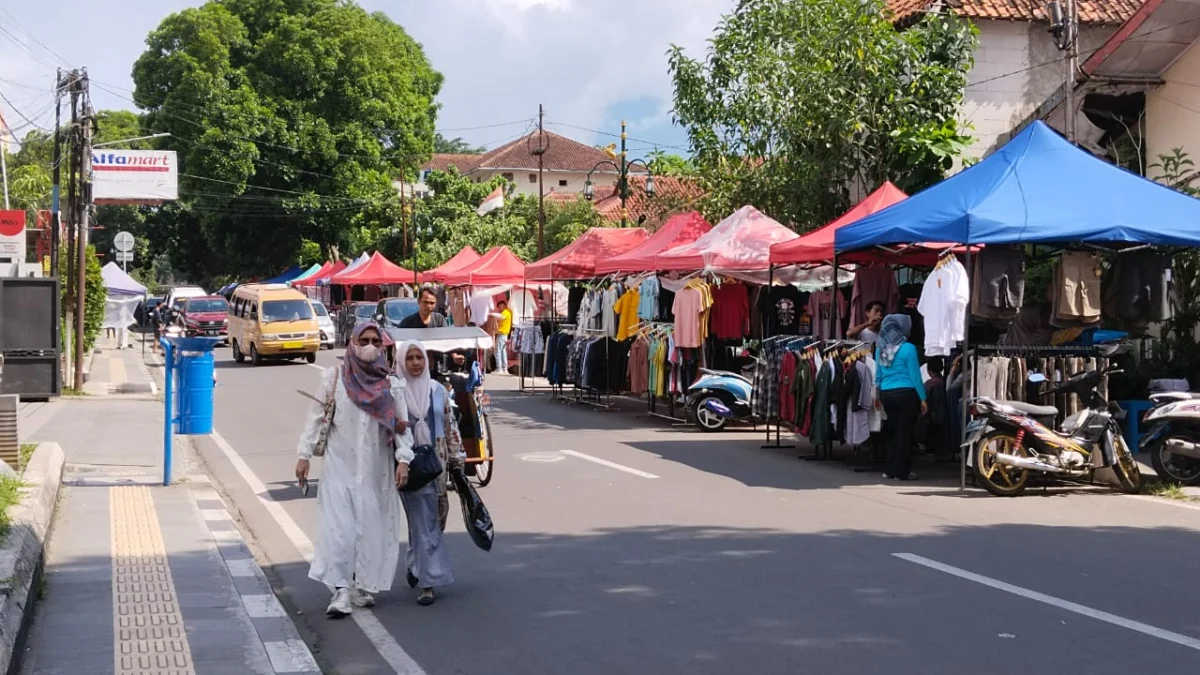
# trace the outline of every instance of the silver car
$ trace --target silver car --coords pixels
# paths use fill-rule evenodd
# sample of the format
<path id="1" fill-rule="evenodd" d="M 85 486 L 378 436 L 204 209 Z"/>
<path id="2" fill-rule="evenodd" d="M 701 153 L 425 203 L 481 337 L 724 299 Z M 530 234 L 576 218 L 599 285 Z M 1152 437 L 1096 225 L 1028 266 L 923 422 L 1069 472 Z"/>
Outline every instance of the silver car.
<path id="1" fill-rule="evenodd" d="M 310 300 L 311 304 L 315 314 L 320 332 L 321 347 L 325 349 L 333 349 L 336 341 L 336 329 L 333 321 L 326 308 L 320 300 Z"/>

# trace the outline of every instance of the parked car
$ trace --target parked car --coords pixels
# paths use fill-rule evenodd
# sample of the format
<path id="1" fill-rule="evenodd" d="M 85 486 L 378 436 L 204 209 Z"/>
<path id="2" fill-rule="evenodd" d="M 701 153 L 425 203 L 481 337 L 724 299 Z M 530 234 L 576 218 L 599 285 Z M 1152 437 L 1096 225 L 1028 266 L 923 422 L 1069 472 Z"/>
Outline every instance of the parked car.
<path id="1" fill-rule="evenodd" d="M 386 298 L 378 302 L 375 316 L 375 320 L 386 328 L 398 328 L 400 323 L 409 316 L 418 313 L 419 308 L 418 301 L 413 298 Z"/>
<path id="2" fill-rule="evenodd" d="M 343 305 L 339 314 L 338 327 L 338 345 L 347 346 L 354 327 L 361 322 L 374 320 L 378 307 L 376 302 L 348 302 Z"/>
<path id="3" fill-rule="evenodd" d="M 228 342 L 228 320 L 229 304 L 222 296 L 199 296 L 182 299 L 178 312 L 178 323 L 187 337 L 221 337 L 224 342 Z"/>
<path id="4" fill-rule="evenodd" d="M 329 349 L 333 349 L 336 342 L 336 328 L 332 318 L 323 303 L 318 300 L 311 300 L 310 303 L 316 316 L 320 332 L 320 339 L 322 348 Z"/>

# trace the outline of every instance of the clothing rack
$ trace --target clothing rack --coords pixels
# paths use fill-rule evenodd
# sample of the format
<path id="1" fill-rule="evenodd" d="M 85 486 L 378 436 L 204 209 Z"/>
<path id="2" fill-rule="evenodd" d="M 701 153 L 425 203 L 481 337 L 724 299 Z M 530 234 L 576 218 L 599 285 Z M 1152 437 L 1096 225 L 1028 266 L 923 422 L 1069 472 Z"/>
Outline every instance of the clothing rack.
<path id="1" fill-rule="evenodd" d="M 553 392 L 557 387 L 549 382 L 544 387 L 537 384 L 538 373 L 536 366 L 537 353 L 525 354 L 518 352 L 519 393 L 527 395 L 539 395 L 546 391 Z M 541 331 L 541 325 L 548 322 L 555 331 L 575 328 L 575 324 L 566 322 L 565 317 L 554 315 L 547 315 L 540 317 L 536 317 L 530 321 L 522 321 L 517 328 L 526 329 L 531 327 Z M 526 357 L 529 357 L 531 373 L 526 372 L 525 363 Z M 543 353 L 543 369 L 545 366 L 546 357 Z"/>
<path id="2" fill-rule="evenodd" d="M 682 416 L 677 413 L 675 393 L 670 390 L 670 379 L 668 375 L 668 385 L 666 389 L 667 413 L 659 412 L 659 405 L 656 394 L 652 385 L 647 387 L 647 410 L 645 414 L 638 416 L 661 419 L 675 423 L 674 426 L 691 426 L 687 414 L 686 405 L 680 412 Z M 646 321 L 635 328 L 650 327 L 651 331 L 673 332 L 674 324 L 670 322 L 652 321 Z M 651 351 L 647 356 L 648 370 L 652 370 L 650 366 L 654 359 L 654 355 Z M 680 394 L 686 396 L 686 390 Z"/>
<path id="3" fill-rule="evenodd" d="M 589 405 L 602 410 L 612 410 L 618 408 L 612 400 L 612 391 L 602 392 L 581 386 L 579 381 L 582 377 L 582 367 L 580 375 L 572 385 L 573 399 L 562 398 L 563 402 L 569 405 L 575 405 L 580 404 Z M 603 328 L 583 328 L 576 326 L 575 331 L 577 335 L 590 335 L 594 336 L 601 335 L 608 337 L 607 331 Z M 605 346 L 606 361 L 609 354 L 607 340 Z"/>

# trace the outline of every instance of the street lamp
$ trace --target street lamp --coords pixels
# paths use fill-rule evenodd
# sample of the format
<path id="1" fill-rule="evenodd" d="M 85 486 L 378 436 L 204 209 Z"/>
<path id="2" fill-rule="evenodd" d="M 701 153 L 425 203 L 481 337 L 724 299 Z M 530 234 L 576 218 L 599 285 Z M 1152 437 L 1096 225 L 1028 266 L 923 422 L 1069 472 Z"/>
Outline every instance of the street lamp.
<path id="1" fill-rule="evenodd" d="M 419 240 L 423 236 L 428 237 L 432 236 L 433 232 L 432 222 L 429 215 L 425 213 L 415 213 L 413 217 L 412 240 L 411 244 L 412 258 L 412 265 L 414 277 L 414 291 L 419 285 L 418 274 L 417 257 Z"/>
<path id="2" fill-rule="evenodd" d="M 636 164 L 641 164 L 645 169 L 647 174 L 645 192 L 648 196 L 653 197 L 656 191 L 653 175 L 647 161 L 640 159 L 628 160 L 626 146 L 626 121 L 621 122 L 621 149 L 618 158 L 619 164 L 611 160 L 603 160 L 599 162 L 588 172 L 584 187 L 584 197 L 590 202 L 594 197 L 594 185 L 592 179 L 592 174 L 604 165 L 612 166 L 618 173 L 618 193 L 621 203 L 621 227 L 627 227 L 628 215 L 626 206 L 629 195 L 629 169 Z"/>

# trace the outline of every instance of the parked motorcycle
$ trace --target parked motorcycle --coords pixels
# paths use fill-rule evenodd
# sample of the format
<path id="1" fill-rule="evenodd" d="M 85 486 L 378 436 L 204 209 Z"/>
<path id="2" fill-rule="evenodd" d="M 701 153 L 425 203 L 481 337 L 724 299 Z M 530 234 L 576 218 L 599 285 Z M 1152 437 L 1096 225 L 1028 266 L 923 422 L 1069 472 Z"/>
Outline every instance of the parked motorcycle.
<path id="1" fill-rule="evenodd" d="M 747 376 L 727 371 L 700 369 L 701 375 L 687 390 L 687 408 L 702 430 L 708 432 L 719 432 L 731 421 L 748 421 L 751 417 L 751 396 L 753 389 L 752 382 Z"/>
<path id="2" fill-rule="evenodd" d="M 1042 395 L 1049 396 L 1060 393 L 1077 394 L 1085 404 L 1084 408 L 1064 421 L 1060 430 L 1051 429 L 1058 410 L 1054 407 L 979 397 L 971 400 L 969 409 L 973 418 L 967 429 L 967 439 L 963 446 L 968 449 L 976 477 L 987 491 L 996 496 L 1018 496 L 1024 491 L 1032 473 L 1038 472 L 1069 480 L 1090 479 L 1096 469 L 1111 467 L 1123 492 L 1134 493 L 1140 489 L 1142 480 L 1139 468 L 1122 436 L 1114 415 L 1119 408 L 1100 395 L 1099 385 L 1103 377 L 1121 372 L 1115 368 L 1076 374 Z"/>
<path id="3" fill-rule="evenodd" d="M 1153 467 L 1161 480 L 1186 485 L 1200 485 L 1200 393 L 1178 392 L 1151 394 L 1151 401 L 1156 405 L 1145 415 L 1144 422 L 1149 426 L 1140 442 L 1140 451 L 1149 453 Z"/>

